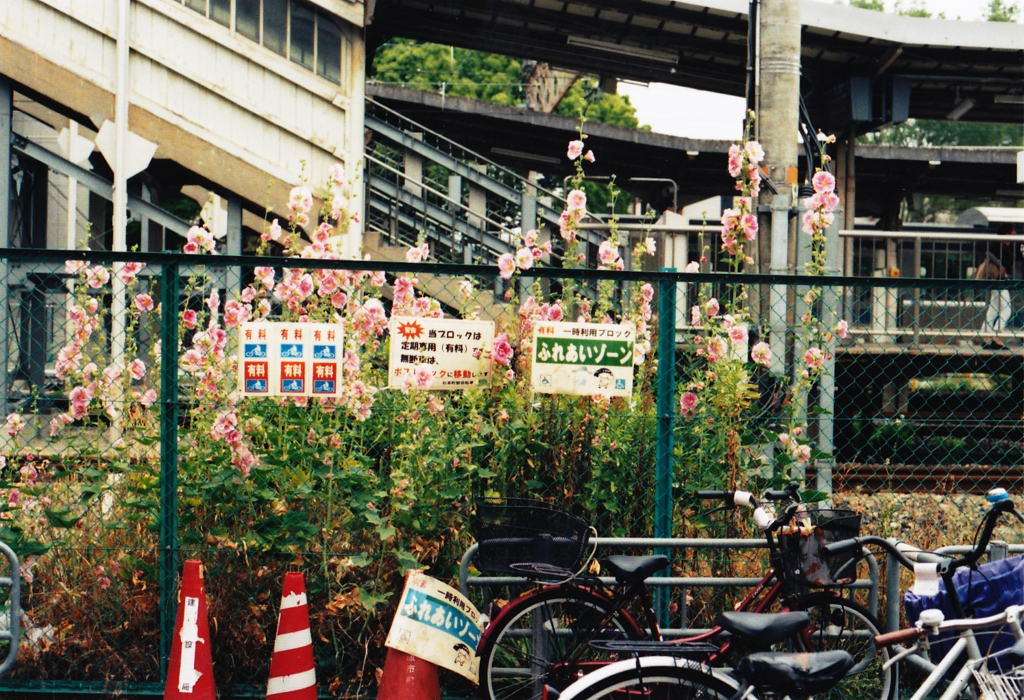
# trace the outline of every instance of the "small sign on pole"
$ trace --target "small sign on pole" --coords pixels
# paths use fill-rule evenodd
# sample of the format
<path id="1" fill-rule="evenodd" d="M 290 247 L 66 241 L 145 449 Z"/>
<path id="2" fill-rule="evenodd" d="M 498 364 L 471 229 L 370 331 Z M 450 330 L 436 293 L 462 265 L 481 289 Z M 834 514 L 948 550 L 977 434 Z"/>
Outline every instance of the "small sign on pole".
<path id="1" fill-rule="evenodd" d="M 552 394 L 619 396 L 628 397 L 632 392 L 634 360 L 635 327 L 631 324 L 606 324 L 555 322 L 545 322 L 535 325 L 533 336 L 531 386 L 534 392 Z"/>
<path id="2" fill-rule="evenodd" d="M 239 354 L 239 393 L 244 396 L 304 396 L 309 397 L 326 396 L 333 397 L 339 394 L 343 357 L 343 330 L 341 324 L 272 322 L 247 322 L 240 327 Z"/>
<path id="3" fill-rule="evenodd" d="M 388 636 L 385 642 L 386 646 L 430 662 L 440 667 L 456 672 L 474 682 L 478 683 L 479 659 L 475 652 L 482 630 L 481 614 L 460 592 L 426 575 L 421 571 L 413 570 L 408 573 L 405 588 Z"/>
<path id="4" fill-rule="evenodd" d="M 391 340 L 389 360 L 389 387 L 400 389 L 447 390 L 462 390 L 486 385 L 490 377 L 491 363 L 487 355 L 492 346 L 494 337 L 494 322 L 441 318 L 407 317 L 396 316 L 391 319 Z"/>

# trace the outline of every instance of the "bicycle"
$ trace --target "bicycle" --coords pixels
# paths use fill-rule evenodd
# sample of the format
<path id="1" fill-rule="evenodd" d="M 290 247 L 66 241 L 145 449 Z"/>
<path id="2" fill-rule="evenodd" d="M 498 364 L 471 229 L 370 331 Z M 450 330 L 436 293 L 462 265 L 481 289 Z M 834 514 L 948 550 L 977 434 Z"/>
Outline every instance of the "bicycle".
<path id="1" fill-rule="evenodd" d="M 517 551 L 505 562 L 507 571 L 532 574 L 536 580 L 558 581 L 523 594 L 506 604 L 485 629 L 479 644 L 481 696 L 486 700 L 538 700 L 545 685 L 559 689 L 607 662 L 611 648 L 590 644 L 620 640 L 655 641 L 662 639 L 645 579 L 669 564 L 666 556 L 608 556 L 606 566 L 619 585 L 618 592 L 610 590 L 597 577 L 576 575 L 569 570 L 575 563 L 557 566 L 548 561 L 524 562 L 531 538 L 520 531 L 513 537 L 494 537 Z M 765 499 L 789 504 L 782 516 L 774 519 L 751 494 L 739 491 L 699 491 L 699 498 L 722 500 L 728 508 L 743 506 L 752 508 L 755 523 L 765 534 L 769 547 L 770 570 L 736 607 L 738 611 L 764 612 L 773 609 L 810 611 L 812 624 L 791 643 L 804 650 L 845 648 L 856 658 L 855 677 L 836 691 L 836 697 L 889 700 L 896 688 L 885 666 L 887 651 L 877 656 L 872 639 L 881 631 L 873 615 L 860 605 L 829 590 L 807 590 L 826 581 L 807 581 L 787 541 L 802 537 L 790 527 L 802 506 L 795 484 L 782 491 L 766 492 Z M 693 653 L 722 633 L 722 625 L 695 637 L 669 642 Z M 554 547 L 558 535 L 545 531 L 536 537 L 545 551 L 584 551 L 587 541 Z M 734 648 L 728 639 L 714 644 L 707 661 L 713 665 L 726 664 Z M 626 608 L 638 600 L 644 616 L 641 624 Z M 522 529 L 536 529 L 536 521 Z M 845 531 L 834 522 L 838 534 Z M 561 537 L 576 542 L 576 537 Z"/>
<path id="2" fill-rule="evenodd" d="M 640 656 L 610 664 L 576 681 L 561 692 L 549 687 L 545 688 L 543 700 L 599 700 L 603 698 L 626 698 L 641 697 L 651 700 L 752 700 L 773 698 L 795 700 L 808 700 L 813 693 L 817 698 L 833 690 L 848 677 L 857 662 L 845 649 L 812 653 L 758 652 L 743 657 L 731 673 L 689 659 L 670 656 Z M 767 629 L 787 626 L 792 623 L 778 614 L 761 615 L 761 626 Z M 810 624 L 810 618 L 804 613 L 785 613 L 780 615 L 801 616 L 804 629 Z M 660 642 L 660 651 L 671 651 L 671 643 Z"/>
<path id="3" fill-rule="evenodd" d="M 691 660 L 667 656 L 642 656 L 610 664 L 576 681 L 562 691 L 546 687 L 543 700 L 598 700 L 611 697 L 618 698 L 641 697 L 651 700 L 749 700 L 787 697 L 791 700 L 805 700 L 812 694 L 819 697 L 830 692 L 847 677 L 856 662 L 847 651 L 835 651 L 798 654 L 772 652 L 752 654 L 743 658 L 731 674 Z M 940 610 L 929 610 L 914 627 L 878 636 L 875 641 L 879 648 L 914 640 L 915 645 L 889 661 L 894 664 L 903 656 L 928 648 L 931 638 L 953 630 L 959 639 L 909 700 L 923 700 L 939 686 L 947 670 L 965 653 L 969 658 L 938 700 L 956 700 L 966 690 L 977 691 L 974 697 L 986 700 L 1020 700 L 1024 693 L 1024 635 L 1021 624 L 1024 606 L 1011 606 L 1001 613 L 987 617 L 945 620 Z M 975 638 L 976 631 L 1008 628 L 1015 642 L 1009 649 L 992 653 L 979 653 Z M 1014 658 L 1018 664 L 1007 670 L 992 664 L 1004 656 Z M 662 652 L 670 645 L 662 642 Z"/>

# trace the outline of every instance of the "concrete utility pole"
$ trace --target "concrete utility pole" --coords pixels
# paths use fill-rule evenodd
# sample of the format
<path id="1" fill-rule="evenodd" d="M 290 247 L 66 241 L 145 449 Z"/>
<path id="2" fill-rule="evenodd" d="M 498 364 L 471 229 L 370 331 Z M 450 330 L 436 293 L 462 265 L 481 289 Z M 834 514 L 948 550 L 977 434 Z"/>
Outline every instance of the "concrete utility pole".
<path id="1" fill-rule="evenodd" d="M 765 151 L 765 160 L 762 164 L 783 197 L 791 198 L 789 184 L 795 184 L 798 161 L 801 23 L 799 2 L 795 0 L 760 0 L 759 29 L 760 34 L 758 96 L 758 137 Z M 772 254 L 773 245 L 786 247 L 787 251 L 791 250 L 788 234 L 784 240 L 774 240 L 780 235 L 765 225 L 759 238 L 758 270 L 763 273 L 785 271 L 773 269 L 772 259 L 779 260 L 779 256 Z M 772 205 L 776 197 L 762 191 L 761 204 Z M 793 252 L 786 255 L 789 267 L 794 264 Z"/>

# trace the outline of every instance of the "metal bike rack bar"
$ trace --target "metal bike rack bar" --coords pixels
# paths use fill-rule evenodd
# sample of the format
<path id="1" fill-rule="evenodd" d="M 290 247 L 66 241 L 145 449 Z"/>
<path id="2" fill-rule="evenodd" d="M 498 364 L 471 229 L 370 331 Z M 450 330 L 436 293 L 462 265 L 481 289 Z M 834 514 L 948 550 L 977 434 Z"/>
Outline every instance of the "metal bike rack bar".
<path id="1" fill-rule="evenodd" d="M 733 538 L 713 539 L 691 538 L 627 538 L 597 537 L 590 540 L 598 550 L 631 548 L 704 549 L 767 549 L 767 542 L 763 539 L 745 539 Z M 685 600 L 687 589 L 695 588 L 754 587 L 763 580 L 759 577 L 651 577 L 646 584 L 652 588 L 666 587 L 679 590 L 683 602 L 681 606 L 683 627 L 664 627 L 661 632 L 667 637 L 691 636 L 708 630 L 686 626 Z M 465 553 L 460 564 L 459 587 L 462 594 L 469 595 L 471 588 L 485 588 L 504 585 L 520 585 L 527 587 L 535 584 L 528 578 L 509 576 L 469 576 L 469 569 L 479 547 L 474 543 Z M 867 578 L 858 580 L 844 589 L 866 589 L 868 593 L 868 610 L 877 617 L 879 596 L 879 572 L 877 560 L 869 553 L 865 556 L 869 569 Z M 615 578 L 601 577 L 601 581 L 606 585 L 615 586 Z"/>
<path id="2" fill-rule="evenodd" d="M 8 641 L 10 646 L 7 654 L 0 665 L 0 677 L 12 668 L 17 658 L 19 647 L 21 610 L 20 605 L 20 576 L 19 561 L 12 549 L 0 541 L 0 552 L 8 559 L 11 569 L 11 575 L 7 577 L 0 577 L 0 589 L 5 588 L 9 589 L 9 598 L 6 613 L 8 620 L 8 626 L 6 630 L 0 630 L 0 641 Z"/>

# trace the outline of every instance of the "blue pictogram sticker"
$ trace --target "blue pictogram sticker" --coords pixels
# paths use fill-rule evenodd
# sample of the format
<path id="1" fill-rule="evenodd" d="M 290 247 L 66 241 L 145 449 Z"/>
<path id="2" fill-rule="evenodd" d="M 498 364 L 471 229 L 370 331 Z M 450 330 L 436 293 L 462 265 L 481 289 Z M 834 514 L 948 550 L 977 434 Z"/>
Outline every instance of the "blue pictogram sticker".
<path id="1" fill-rule="evenodd" d="M 247 379 L 245 383 L 246 392 L 267 392 L 267 382 L 263 379 Z"/>
<path id="2" fill-rule="evenodd" d="M 337 359 L 336 345 L 314 345 L 313 358 L 316 359 Z"/>
<path id="3" fill-rule="evenodd" d="M 290 359 L 295 358 L 303 358 L 303 344 L 294 344 L 288 343 L 281 345 L 281 357 Z"/>
<path id="4" fill-rule="evenodd" d="M 282 382 L 282 391 L 290 393 L 302 393 L 304 390 L 304 379 L 287 379 Z"/>
<path id="5" fill-rule="evenodd" d="M 267 358 L 267 344 L 245 344 L 244 349 L 244 358 L 260 358 L 264 359 Z"/>
<path id="6" fill-rule="evenodd" d="M 619 378 L 615 380 L 615 389 L 620 390 L 626 390 L 626 380 Z"/>
<path id="7" fill-rule="evenodd" d="M 335 380 L 314 380 L 313 394 L 331 394 L 335 393 Z"/>

